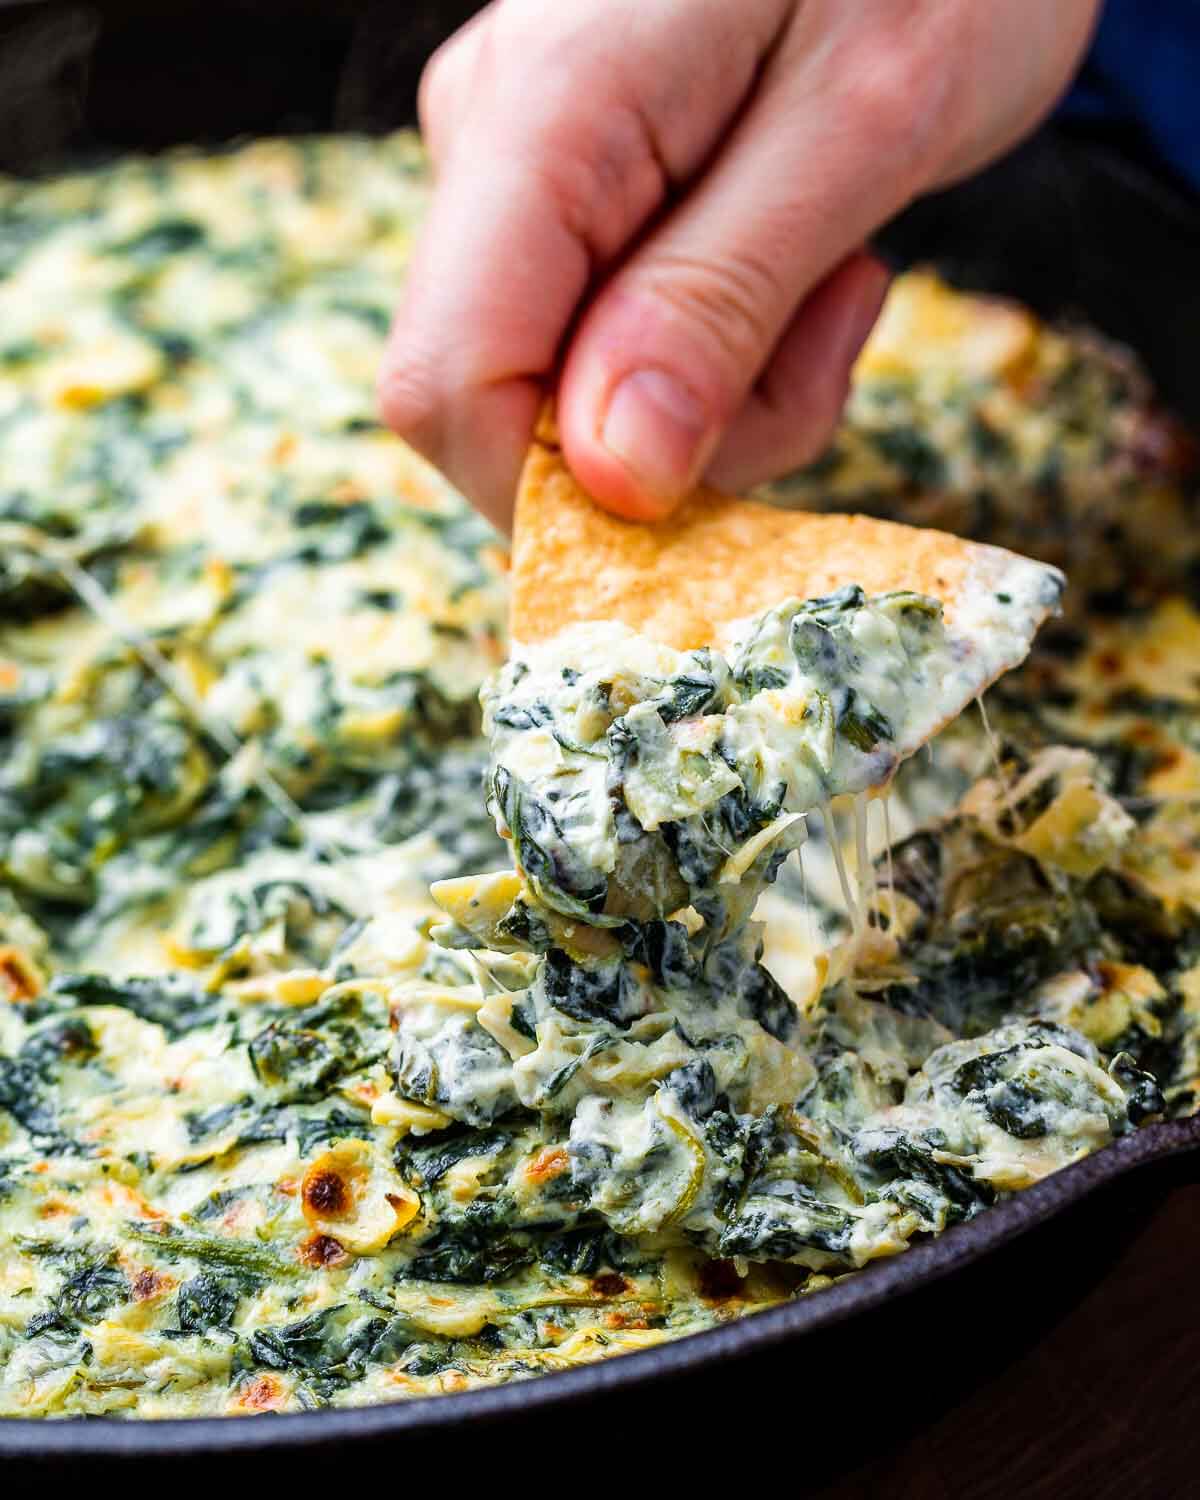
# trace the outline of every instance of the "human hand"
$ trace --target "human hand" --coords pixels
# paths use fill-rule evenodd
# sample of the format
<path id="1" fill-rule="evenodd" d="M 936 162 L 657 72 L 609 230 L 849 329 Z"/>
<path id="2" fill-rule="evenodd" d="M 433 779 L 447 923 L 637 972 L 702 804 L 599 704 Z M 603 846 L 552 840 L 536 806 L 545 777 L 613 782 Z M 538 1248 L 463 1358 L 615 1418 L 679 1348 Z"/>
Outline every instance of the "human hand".
<path id="1" fill-rule="evenodd" d="M 437 176 L 432 204 L 409 270 L 379 381 L 384 416 L 496 522 L 509 523 L 518 469 L 549 381 L 558 373 L 557 422 L 567 461 L 583 485 L 608 509 L 640 520 L 664 515 L 702 477 L 736 490 L 808 461 L 824 445 L 844 403 L 851 366 L 883 302 L 887 271 L 862 248 L 871 233 L 917 196 L 970 174 L 1033 128 L 1068 82 L 1089 35 L 1100 0 L 1009 0 L 1003 5 L 953 0 L 496 0 L 434 55 L 421 85 L 421 121 Z"/>

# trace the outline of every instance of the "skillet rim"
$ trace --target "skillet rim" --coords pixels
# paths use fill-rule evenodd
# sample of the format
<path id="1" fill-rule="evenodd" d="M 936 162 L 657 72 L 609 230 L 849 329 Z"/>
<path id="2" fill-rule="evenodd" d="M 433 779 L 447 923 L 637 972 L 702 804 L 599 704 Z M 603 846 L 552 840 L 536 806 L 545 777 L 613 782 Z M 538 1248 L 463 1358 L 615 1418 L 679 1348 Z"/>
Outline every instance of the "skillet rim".
<path id="1" fill-rule="evenodd" d="M 272 1420 L 226 1416 L 157 1419 L 93 1418 L 0 1418 L 0 1459 L 157 1459 L 218 1455 L 232 1457 L 322 1449 L 339 1442 L 377 1440 L 402 1434 L 427 1436 L 461 1422 L 494 1422 L 536 1406 L 546 1411 L 619 1389 L 626 1390 L 761 1350 L 840 1323 L 972 1265 L 1024 1233 L 1046 1223 L 1106 1185 L 1140 1167 L 1200 1149 L 1200 1116 L 1147 1126 L 991 1208 L 969 1223 L 956 1226 L 817 1294 L 650 1348 L 569 1370 L 469 1391 L 365 1406 L 280 1414 Z"/>
<path id="2" fill-rule="evenodd" d="M 112 1417 L 52 1419 L 0 1418 L 0 1460 L 112 1459 L 135 1460 L 214 1456 L 245 1457 L 323 1449 L 342 1441 L 371 1441 L 400 1435 L 426 1436 L 464 1422 L 494 1422 L 533 1407 L 551 1411 L 613 1390 L 627 1390 L 767 1349 L 849 1320 L 979 1262 L 1028 1231 L 1050 1222 L 1095 1192 L 1140 1167 L 1200 1149 L 1200 1116 L 1146 1127 L 1051 1176 L 978 1216 L 809 1298 L 776 1306 L 724 1325 L 633 1353 L 566 1371 L 460 1393 L 373 1405 L 283 1414 L 272 1421 L 222 1417 L 132 1420 Z M 1028 156 L 1051 142 L 1068 141 L 1073 164 L 1102 177 L 1109 194 L 1113 184 L 1154 215 L 1159 247 L 1200 234 L 1200 214 L 1170 183 L 1107 143 L 1091 141 L 1080 130 L 1051 125 L 1015 154 L 1021 176 L 1028 176 Z M 0 13 L 52 9 L 49 0 L 0 0 Z M 884 246 L 901 265 L 912 258 L 899 233 Z M 981 285 L 995 279 L 999 266 L 970 261 Z M 948 255 L 936 256 L 951 271 L 963 253 L 950 243 Z M 1179 392 L 1155 370 L 1157 378 L 1178 400 Z"/>

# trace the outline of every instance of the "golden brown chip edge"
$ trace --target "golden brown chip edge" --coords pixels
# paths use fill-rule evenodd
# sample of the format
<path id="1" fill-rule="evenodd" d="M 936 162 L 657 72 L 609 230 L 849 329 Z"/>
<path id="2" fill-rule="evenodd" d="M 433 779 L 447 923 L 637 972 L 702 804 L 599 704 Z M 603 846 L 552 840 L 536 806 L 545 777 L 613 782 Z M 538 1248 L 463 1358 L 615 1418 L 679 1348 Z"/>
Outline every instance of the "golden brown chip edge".
<path id="1" fill-rule="evenodd" d="M 569 472 L 557 443 L 552 414 L 543 414 L 523 469 L 515 511 L 510 627 L 512 639 L 526 646 L 549 640 L 574 622 L 617 620 L 650 639 L 683 650 L 721 642 L 730 624 L 765 611 L 791 597 L 816 598 L 854 582 L 871 595 L 906 588 L 941 600 L 951 623 L 968 590 L 995 585 L 1015 557 L 999 549 L 941 532 L 858 515 L 789 511 L 699 488 L 664 522 L 627 522 L 595 504 Z"/>

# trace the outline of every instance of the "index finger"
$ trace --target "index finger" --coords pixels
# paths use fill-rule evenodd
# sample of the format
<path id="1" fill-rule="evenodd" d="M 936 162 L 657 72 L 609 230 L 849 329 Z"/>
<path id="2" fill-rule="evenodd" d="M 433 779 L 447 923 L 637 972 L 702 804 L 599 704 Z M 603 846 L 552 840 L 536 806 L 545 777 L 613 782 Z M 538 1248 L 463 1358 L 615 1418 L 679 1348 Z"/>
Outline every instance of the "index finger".
<path id="1" fill-rule="evenodd" d="M 380 397 L 385 418 L 493 519 L 507 526 L 520 463 L 565 336 L 593 278 L 618 255 L 660 206 L 671 184 L 698 166 L 749 88 L 780 3 L 758 0 L 746 9 L 762 12 L 757 28 L 714 2 L 713 15 L 738 32 L 737 45 L 705 60 L 664 44 L 673 6 L 646 8 L 635 0 L 591 0 L 558 12 L 550 29 L 543 8 L 509 2 L 473 35 L 472 99 L 450 132 L 440 126 L 439 182 L 408 273 L 381 370 Z"/>

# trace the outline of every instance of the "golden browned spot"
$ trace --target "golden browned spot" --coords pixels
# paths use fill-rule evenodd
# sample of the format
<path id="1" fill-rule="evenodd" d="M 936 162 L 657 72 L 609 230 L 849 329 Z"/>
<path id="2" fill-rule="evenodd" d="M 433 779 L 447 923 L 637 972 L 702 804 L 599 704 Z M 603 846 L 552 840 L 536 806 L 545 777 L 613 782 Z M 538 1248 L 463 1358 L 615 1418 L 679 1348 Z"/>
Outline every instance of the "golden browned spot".
<path id="1" fill-rule="evenodd" d="M 246 1409 L 259 1411 L 272 1409 L 281 1405 L 285 1397 L 285 1392 L 280 1382 L 271 1376 L 263 1374 L 252 1381 L 239 1396 L 238 1405 Z"/>
<path id="2" fill-rule="evenodd" d="M 316 1169 L 306 1174 L 302 1189 L 302 1199 L 305 1209 L 320 1217 L 335 1218 L 345 1215 L 351 1207 L 351 1194 L 345 1181 L 334 1172 L 327 1169 Z"/>
<path id="3" fill-rule="evenodd" d="M 175 1285 L 174 1279 L 157 1272 L 151 1268 L 143 1268 L 134 1275 L 131 1284 L 132 1294 L 135 1301 L 146 1301 L 155 1298 Z"/>
<path id="4" fill-rule="evenodd" d="M 19 1003 L 35 998 L 41 991 L 41 980 L 37 970 L 21 951 L 11 946 L 0 947 L 0 991 L 10 1002 Z"/>
<path id="5" fill-rule="evenodd" d="M 250 1206 L 245 1200 L 233 1203 L 221 1217 L 220 1222 L 224 1228 L 232 1231 L 237 1229 L 245 1217 Z"/>
<path id="6" fill-rule="evenodd" d="M 592 1287 L 597 1294 L 604 1297 L 614 1297 L 622 1294 L 628 1289 L 629 1283 L 623 1275 L 613 1272 L 605 1272 L 592 1279 Z"/>
<path id="7" fill-rule="evenodd" d="M 702 1268 L 699 1278 L 701 1295 L 710 1300 L 723 1301 L 740 1295 L 742 1288 L 742 1279 L 738 1274 L 733 1262 L 726 1260 L 711 1260 Z"/>
<path id="8" fill-rule="evenodd" d="M 1114 650 L 1108 650 L 1098 653 L 1095 659 L 1096 668 L 1102 675 L 1109 676 L 1119 675 L 1123 668 L 1123 661 L 1120 653 Z"/>
<path id="9" fill-rule="evenodd" d="M 374 1080 L 369 1079 L 360 1081 L 346 1087 L 344 1091 L 345 1096 L 354 1099 L 368 1107 L 376 1101 L 382 1092 L 380 1085 Z"/>
<path id="10" fill-rule="evenodd" d="M 525 1166 L 525 1175 L 532 1183 L 541 1183 L 558 1177 L 570 1167 L 568 1152 L 563 1147 L 547 1147 L 536 1154 Z"/>
<path id="11" fill-rule="evenodd" d="M 326 1268 L 334 1268 L 345 1264 L 350 1258 L 341 1243 L 334 1237 L 315 1232 L 298 1247 L 298 1258 L 307 1265 L 315 1269 Z"/>
<path id="12" fill-rule="evenodd" d="M 606 1327 L 614 1330 L 629 1329 L 643 1329 L 650 1326 L 647 1316 L 630 1309 L 623 1308 L 612 1310 L 606 1313 L 603 1320 Z"/>
<path id="13" fill-rule="evenodd" d="M 109 1181 L 98 1189 L 101 1201 L 113 1207 L 125 1217 L 143 1221 L 143 1226 L 160 1230 L 163 1226 L 154 1222 L 165 1218 L 165 1211 L 150 1204 L 139 1190 L 118 1182 Z"/>

